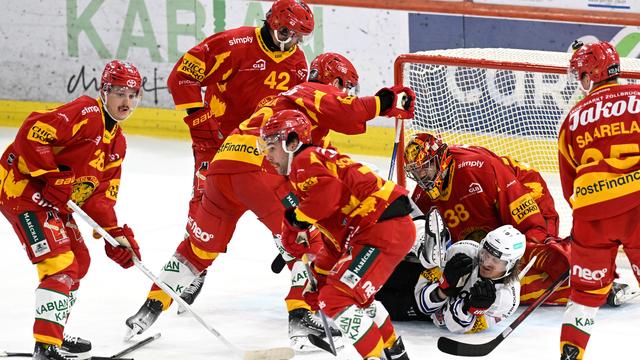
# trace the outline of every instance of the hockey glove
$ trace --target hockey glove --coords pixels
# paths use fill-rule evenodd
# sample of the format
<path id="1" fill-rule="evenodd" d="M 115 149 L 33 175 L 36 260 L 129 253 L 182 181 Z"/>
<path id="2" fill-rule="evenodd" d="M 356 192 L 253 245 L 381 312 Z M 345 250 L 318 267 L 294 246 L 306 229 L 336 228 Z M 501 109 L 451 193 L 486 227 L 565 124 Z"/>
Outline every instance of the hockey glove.
<path id="1" fill-rule="evenodd" d="M 440 278 L 440 283 L 439 287 L 442 292 L 449 297 L 457 295 L 464 286 L 465 283 L 473 268 L 473 260 L 467 255 L 463 253 L 458 253 L 448 260 L 446 264 L 442 275 Z"/>
<path id="2" fill-rule="evenodd" d="M 294 212 L 295 207 L 286 210 L 283 222 L 282 231 L 282 245 L 289 254 L 297 259 L 301 259 L 303 254 L 310 252 L 310 241 L 312 237 L 310 231 L 311 224 L 297 220 Z"/>
<path id="3" fill-rule="evenodd" d="M 105 240 L 105 251 L 108 257 L 121 266 L 126 269 L 133 265 L 133 253 L 140 261 L 141 257 L 139 247 L 134 238 L 134 235 L 130 227 L 125 224 L 123 227 L 119 227 L 109 230 L 109 234 L 121 245 L 115 247 Z"/>
<path id="4" fill-rule="evenodd" d="M 468 314 L 470 313 L 474 315 L 483 315 L 487 310 L 496 300 L 496 291 L 494 283 L 489 279 L 480 278 L 472 287 L 463 307 L 463 311 Z"/>
<path id="5" fill-rule="evenodd" d="M 62 170 L 60 171 L 47 173 L 41 176 L 46 182 L 42 192 L 42 197 L 58 209 L 62 213 L 68 214 L 72 212 L 66 205 L 67 201 L 71 198 L 75 176 L 72 170 Z"/>
<path id="6" fill-rule="evenodd" d="M 188 115 L 183 119 L 189 128 L 192 141 L 195 146 L 211 147 L 216 143 L 222 141 L 222 134 L 219 133 L 217 123 L 214 116 L 209 107 L 200 108 L 188 111 Z"/>
<path id="7" fill-rule="evenodd" d="M 397 85 L 395 85 L 390 88 L 381 88 L 376 94 L 380 99 L 380 106 L 381 108 L 380 115 L 388 117 L 394 117 L 398 119 L 410 119 L 414 117 L 415 93 L 411 88 Z"/>

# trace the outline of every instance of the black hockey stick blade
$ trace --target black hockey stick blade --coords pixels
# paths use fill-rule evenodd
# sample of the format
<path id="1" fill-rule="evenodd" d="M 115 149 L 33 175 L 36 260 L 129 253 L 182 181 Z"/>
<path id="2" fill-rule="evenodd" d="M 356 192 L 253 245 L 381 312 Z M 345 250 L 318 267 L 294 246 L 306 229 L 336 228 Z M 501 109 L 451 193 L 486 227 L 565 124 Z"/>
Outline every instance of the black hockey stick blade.
<path id="1" fill-rule="evenodd" d="M 309 334 L 307 337 L 312 344 L 334 355 L 335 356 L 337 356 L 337 352 L 329 343 L 324 340 L 319 336 L 314 334 Z"/>
<path id="2" fill-rule="evenodd" d="M 437 344 L 439 350 L 445 353 L 453 355 L 471 357 L 478 357 L 485 356 L 498 346 L 506 337 L 501 333 L 499 336 L 486 343 L 480 344 L 470 344 L 457 341 L 449 338 L 443 337 L 439 337 Z"/>
<path id="3" fill-rule="evenodd" d="M 137 342 L 130 346 L 115 354 L 111 356 L 111 359 L 121 359 L 122 357 L 123 356 L 128 354 L 153 341 L 161 337 L 161 333 L 156 333 L 155 335 L 151 336 L 148 337 L 142 340 Z"/>
<path id="4" fill-rule="evenodd" d="M 284 259 L 281 254 L 278 254 L 274 259 L 272 262 L 271 267 L 272 272 L 278 274 L 282 271 L 286 264 L 286 263 Z"/>
<path id="5" fill-rule="evenodd" d="M 505 330 L 495 338 L 488 342 L 480 344 L 470 344 L 443 337 L 438 338 L 438 349 L 448 354 L 459 356 L 474 357 L 485 356 L 491 352 L 508 336 L 537 308 L 557 289 L 566 281 L 569 279 L 570 274 L 568 268 L 550 287 L 546 289 L 544 293 L 524 310 Z"/>

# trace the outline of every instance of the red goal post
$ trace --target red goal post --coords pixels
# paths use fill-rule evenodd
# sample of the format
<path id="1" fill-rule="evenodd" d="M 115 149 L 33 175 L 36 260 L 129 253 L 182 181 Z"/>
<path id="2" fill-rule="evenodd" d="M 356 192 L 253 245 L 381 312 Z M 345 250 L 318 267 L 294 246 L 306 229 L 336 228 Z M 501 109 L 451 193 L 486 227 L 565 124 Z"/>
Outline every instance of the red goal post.
<path id="1" fill-rule="evenodd" d="M 512 49 L 448 49 L 406 54 L 397 57 L 394 69 L 395 83 L 410 86 L 416 93 L 415 119 L 404 122 L 397 153 L 397 183 L 410 188 L 414 185 L 407 182 L 404 171 L 404 143 L 414 132 L 423 131 L 440 134 L 446 143 L 485 146 L 500 155 L 507 155 L 539 170 L 546 179 L 561 217 L 561 235 L 567 235 L 571 224 L 571 211 L 563 198 L 558 176 L 557 149 L 557 136 L 559 127 L 568 112 L 583 96 L 576 82 L 568 81 L 567 68 L 571 54 L 567 53 Z M 640 59 L 621 58 L 621 83 L 640 82 Z"/>

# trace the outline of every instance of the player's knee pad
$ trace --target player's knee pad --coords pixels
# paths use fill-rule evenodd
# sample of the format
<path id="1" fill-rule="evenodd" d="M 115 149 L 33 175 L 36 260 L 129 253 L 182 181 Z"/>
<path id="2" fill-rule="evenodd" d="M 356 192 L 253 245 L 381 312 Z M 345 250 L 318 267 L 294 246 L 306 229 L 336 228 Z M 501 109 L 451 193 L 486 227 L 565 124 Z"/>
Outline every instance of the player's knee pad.
<path id="1" fill-rule="evenodd" d="M 67 251 L 39 262 L 36 265 L 40 281 L 42 281 L 48 277 L 60 278 L 61 277 L 68 278 L 71 282 L 69 285 L 70 288 L 74 282 L 78 281 L 78 272 L 79 274 L 78 264 L 76 260 L 75 255 L 72 251 Z"/>
<path id="2" fill-rule="evenodd" d="M 209 267 L 219 254 L 218 252 L 210 252 L 199 247 L 201 244 L 192 242 L 190 238 L 183 240 L 176 250 L 176 255 L 182 258 L 192 266 L 194 267 L 197 273 L 201 272 Z"/>

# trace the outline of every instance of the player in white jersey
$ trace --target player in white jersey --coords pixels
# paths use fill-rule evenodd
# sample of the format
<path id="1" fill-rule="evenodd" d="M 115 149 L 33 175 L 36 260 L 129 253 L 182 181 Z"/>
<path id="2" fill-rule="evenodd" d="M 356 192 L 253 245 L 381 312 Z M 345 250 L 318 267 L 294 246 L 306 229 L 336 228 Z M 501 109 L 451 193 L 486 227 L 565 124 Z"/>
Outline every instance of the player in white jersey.
<path id="1" fill-rule="evenodd" d="M 449 331 L 457 333 L 473 333 L 485 330 L 496 323 L 509 317 L 515 312 L 519 305 L 520 285 L 518 278 L 518 265 L 525 251 L 525 236 L 511 225 L 504 225 L 488 233 L 480 243 L 470 240 L 465 240 L 454 243 L 446 252 L 446 262 L 443 269 L 437 266 L 429 267 L 421 274 L 415 289 L 416 302 L 420 311 L 429 316 L 438 327 L 446 327 Z"/>

